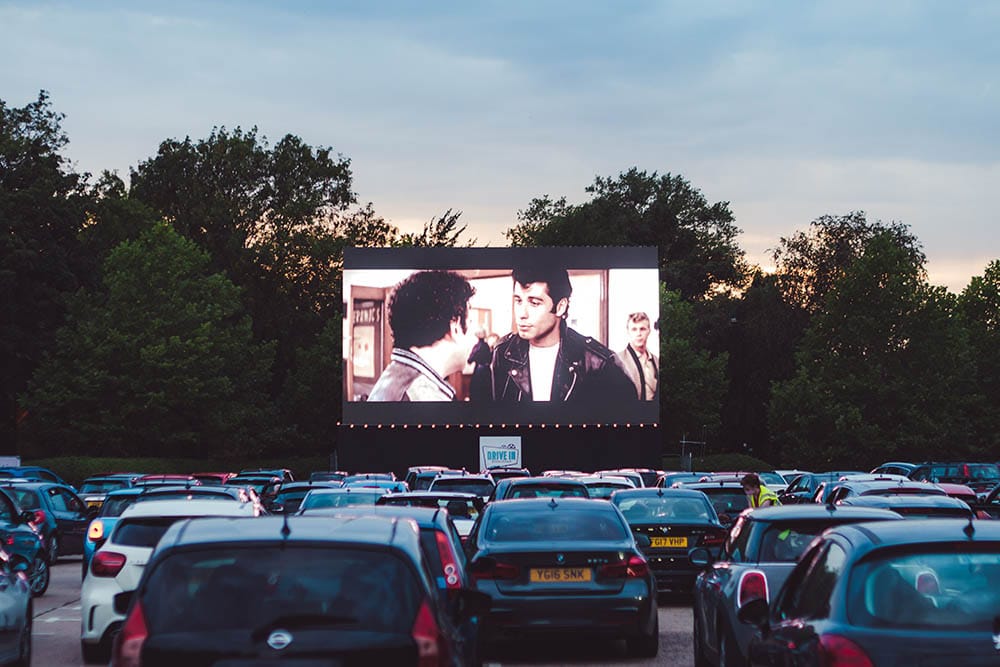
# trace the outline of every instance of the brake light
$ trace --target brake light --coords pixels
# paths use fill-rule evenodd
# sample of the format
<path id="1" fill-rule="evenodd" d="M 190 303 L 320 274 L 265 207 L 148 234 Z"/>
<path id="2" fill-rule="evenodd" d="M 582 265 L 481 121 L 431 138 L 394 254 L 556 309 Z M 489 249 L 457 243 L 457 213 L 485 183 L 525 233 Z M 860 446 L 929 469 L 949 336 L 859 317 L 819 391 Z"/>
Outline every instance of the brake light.
<path id="1" fill-rule="evenodd" d="M 469 569 L 471 575 L 474 580 L 514 580 L 518 578 L 520 573 L 518 566 L 511 564 L 497 561 L 493 558 L 485 557 L 474 562 Z"/>
<path id="2" fill-rule="evenodd" d="M 33 519 L 30 523 L 30 525 L 37 526 L 43 525 L 46 521 L 47 517 L 46 513 L 42 510 L 36 510 L 34 513 Z"/>
<path id="3" fill-rule="evenodd" d="M 93 542 L 96 542 L 104 537 L 104 525 L 102 520 L 93 520 L 88 529 L 88 539 Z"/>
<path id="4" fill-rule="evenodd" d="M 873 664 L 862 648 L 852 641 L 842 636 L 826 634 L 819 637 L 819 663 L 821 667 L 873 667 Z"/>
<path id="5" fill-rule="evenodd" d="M 639 578 L 647 576 L 649 571 L 647 561 L 640 556 L 636 555 L 632 555 L 628 559 L 604 565 L 599 572 L 599 576 L 603 578 Z"/>
<path id="6" fill-rule="evenodd" d="M 117 576 L 124 566 L 127 560 L 125 555 L 117 552 L 97 551 L 93 557 L 91 567 L 91 574 L 97 577 L 113 577 Z"/>
<path id="7" fill-rule="evenodd" d="M 440 630 L 426 599 L 418 611 L 411 633 L 418 649 L 418 667 L 437 667 L 445 662 L 445 656 L 442 656 Z"/>
<path id="8" fill-rule="evenodd" d="M 456 589 L 461 588 L 462 583 L 459 577 L 459 572 L 456 558 L 450 542 L 445 534 L 440 531 L 435 531 L 437 547 L 443 567 L 447 589 Z"/>
<path id="9" fill-rule="evenodd" d="M 769 597 L 766 577 L 762 572 L 755 570 L 751 570 L 744 573 L 741 577 L 738 590 L 738 608 L 755 599 L 761 599 L 768 602 Z"/>
<path id="10" fill-rule="evenodd" d="M 3 541 L 4 545 L 9 546 L 13 546 L 15 543 L 15 539 L 13 535 L 9 534 L 4 537 Z"/>
<path id="11" fill-rule="evenodd" d="M 723 531 L 716 531 L 707 533 L 701 537 L 698 546 L 705 547 L 714 547 L 723 545 L 726 538 L 726 533 Z"/>
<path id="12" fill-rule="evenodd" d="M 143 645 L 148 636 L 148 631 L 141 604 L 137 600 L 125 621 L 115 643 L 114 654 L 112 658 L 111 667 L 141 667 L 141 653 Z"/>

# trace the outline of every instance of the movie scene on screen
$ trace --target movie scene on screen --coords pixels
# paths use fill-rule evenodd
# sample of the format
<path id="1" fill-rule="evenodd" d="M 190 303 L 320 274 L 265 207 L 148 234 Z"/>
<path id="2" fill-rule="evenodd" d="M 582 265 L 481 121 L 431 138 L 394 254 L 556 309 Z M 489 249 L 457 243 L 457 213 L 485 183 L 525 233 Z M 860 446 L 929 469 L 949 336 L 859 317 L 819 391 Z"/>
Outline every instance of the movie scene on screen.
<path id="1" fill-rule="evenodd" d="M 579 247 L 575 248 L 436 248 L 350 249 L 346 252 L 343 285 L 345 304 L 343 363 L 344 422 L 350 424 L 525 424 L 658 423 L 661 386 L 659 351 L 658 271 L 655 247 Z"/>

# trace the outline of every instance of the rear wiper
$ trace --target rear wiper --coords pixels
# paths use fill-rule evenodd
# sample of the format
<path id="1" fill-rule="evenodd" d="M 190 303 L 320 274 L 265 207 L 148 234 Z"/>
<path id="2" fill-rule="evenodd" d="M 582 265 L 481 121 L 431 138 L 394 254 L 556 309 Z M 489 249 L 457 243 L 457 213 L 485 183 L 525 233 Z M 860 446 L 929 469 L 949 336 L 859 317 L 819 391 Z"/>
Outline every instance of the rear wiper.
<path id="1" fill-rule="evenodd" d="M 296 629 L 316 627 L 330 627 L 348 624 L 358 623 L 359 619 L 353 616 L 328 614 L 291 614 L 278 617 L 261 626 L 253 631 L 252 637 L 259 638 L 276 629 Z"/>

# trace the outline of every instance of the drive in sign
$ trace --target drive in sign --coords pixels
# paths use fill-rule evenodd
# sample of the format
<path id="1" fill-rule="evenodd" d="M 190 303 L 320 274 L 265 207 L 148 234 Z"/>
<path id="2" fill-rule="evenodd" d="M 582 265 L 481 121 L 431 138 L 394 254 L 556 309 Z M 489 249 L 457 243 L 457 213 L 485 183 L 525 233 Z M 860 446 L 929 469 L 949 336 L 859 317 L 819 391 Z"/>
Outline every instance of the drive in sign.
<path id="1" fill-rule="evenodd" d="M 490 468 L 504 467 L 509 468 L 523 468 L 522 459 L 521 436 L 480 436 L 480 470 L 484 471 Z"/>

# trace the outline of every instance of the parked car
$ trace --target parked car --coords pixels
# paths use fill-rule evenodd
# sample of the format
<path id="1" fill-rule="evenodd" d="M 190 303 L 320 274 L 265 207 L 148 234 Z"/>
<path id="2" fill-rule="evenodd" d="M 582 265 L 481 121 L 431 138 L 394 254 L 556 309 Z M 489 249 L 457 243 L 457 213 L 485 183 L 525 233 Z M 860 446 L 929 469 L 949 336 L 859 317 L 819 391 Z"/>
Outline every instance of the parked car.
<path id="1" fill-rule="evenodd" d="M 532 478 L 512 478 L 499 481 L 489 499 L 490 502 L 522 498 L 564 498 L 571 497 L 590 498 L 586 485 L 576 479 L 570 479 L 554 477 L 534 477 Z"/>
<path id="2" fill-rule="evenodd" d="M 309 481 L 316 482 L 342 482 L 348 475 L 348 473 L 344 471 L 315 471 L 310 474 Z"/>
<path id="3" fill-rule="evenodd" d="M 825 482 L 834 482 L 839 481 L 841 477 L 849 475 L 866 474 L 855 470 L 840 470 L 820 473 L 804 473 L 797 476 L 783 492 L 777 494 L 782 505 L 809 503 L 813 503 L 818 487 Z"/>
<path id="4" fill-rule="evenodd" d="M 438 466 L 423 466 L 421 470 L 414 472 L 412 475 L 408 473 L 406 481 L 411 491 L 421 491 L 429 489 L 432 482 L 439 476 L 448 476 L 450 475 L 461 476 L 464 471 L 446 468 L 442 468 Z M 412 476 L 413 482 L 409 482 Z"/>
<path id="5" fill-rule="evenodd" d="M 865 521 L 902 520 L 897 513 L 881 509 L 830 507 L 811 504 L 803 504 L 780 507 L 768 507 L 743 512 L 732 528 L 720 557 L 715 559 L 708 551 L 692 552 L 692 560 L 699 564 L 707 564 L 698 577 L 694 589 L 693 603 L 695 664 L 699 665 L 716 664 L 725 667 L 744 665 L 752 633 L 749 627 L 739 622 L 737 615 L 739 608 L 757 596 L 767 601 L 781 588 L 798 559 L 815 537 L 829 527 Z"/>
<path id="6" fill-rule="evenodd" d="M 740 482 L 699 482 L 685 483 L 676 488 L 700 491 L 707 495 L 723 526 L 730 526 L 742 511 L 749 507 L 749 501 Z"/>
<path id="7" fill-rule="evenodd" d="M 75 490 L 73 486 L 50 469 L 36 466 L 10 466 L 8 467 L 0 467 L 0 478 L 19 478 L 45 482 L 49 482 L 65 486 Z"/>
<path id="8" fill-rule="evenodd" d="M 498 482 L 503 479 L 519 477 L 531 477 L 530 469 L 525 468 L 492 467 L 484 471 L 492 477 L 495 482 Z"/>
<path id="9" fill-rule="evenodd" d="M 0 633 L 0 664 L 27 667 L 31 663 L 33 613 L 33 592 L 28 579 L 28 564 L 17 558 L 12 557 L 5 548 L 0 547 L 0 616 L 3 620 L 3 627 Z"/>
<path id="10" fill-rule="evenodd" d="M 295 516 L 238 521 L 198 519 L 174 525 L 162 538 L 134 595 L 118 597 L 119 607 L 131 597 L 125 622 L 115 644 L 112 667 L 124 667 L 127 655 L 158 665 L 248 664 L 248 656 L 274 656 L 278 650 L 283 664 L 442 666 L 463 665 L 459 624 L 453 621 L 481 614 L 488 601 L 474 591 L 455 591 L 451 609 L 445 609 L 430 578 L 417 526 L 412 520 L 375 516 L 346 518 Z"/>
<path id="11" fill-rule="evenodd" d="M 908 478 L 910 474 L 917 466 L 917 464 L 906 462 L 891 461 L 882 464 L 873 469 L 870 473 L 877 474 L 894 474 L 901 475 Z"/>
<path id="12" fill-rule="evenodd" d="M 113 491 L 134 486 L 135 480 L 141 476 L 136 473 L 116 473 L 89 477 L 81 483 L 78 494 L 88 508 L 100 508 L 107 494 Z"/>
<path id="13" fill-rule="evenodd" d="M 132 487 L 109 493 L 97 514 L 88 525 L 83 545 L 82 562 L 82 577 L 86 576 L 93 554 L 103 545 L 107 538 L 111 534 L 118 519 L 125 509 L 132 505 L 140 495 L 144 494 L 144 487 Z"/>
<path id="14" fill-rule="evenodd" d="M 29 523 L 34 520 L 34 512 L 21 509 L 12 497 L 0 489 L 0 541 L 12 566 L 23 561 L 26 565 L 26 575 L 33 596 L 40 596 L 45 593 L 49 585 L 51 575 L 48 558 L 43 546 L 41 536 Z"/>
<path id="15" fill-rule="evenodd" d="M 360 488 L 353 488 L 315 489 L 306 494 L 300 503 L 297 513 L 301 515 L 312 509 L 323 509 L 333 507 L 344 507 L 356 505 L 374 505 L 379 498 L 388 493 L 387 489 L 377 488 Z"/>
<path id="16" fill-rule="evenodd" d="M 114 609 L 114 597 L 120 593 L 135 590 L 148 560 L 159 539 L 174 522 L 191 517 L 219 516 L 237 518 L 253 517 L 252 508 L 246 504 L 200 500 L 165 500 L 154 502 L 134 504 L 123 512 L 110 536 L 92 558 L 89 570 L 83 580 L 80 599 L 81 611 L 81 650 L 84 662 L 107 662 L 111 654 L 113 636 L 119 629 L 125 616 Z"/>
<path id="17" fill-rule="evenodd" d="M 740 620 L 755 628 L 749 646 L 749 664 L 758 666 L 853 665 L 988 665 L 997 663 L 997 611 L 1000 607 L 1000 523 L 930 520 L 919 523 L 889 521 L 842 526 L 827 531 L 808 548 L 771 605 L 761 598 L 745 604 L 738 613 Z"/>
<path id="18" fill-rule="evenodd" d="M 441 471 L 448 470 L 447 466 L 431 465 L 420 465 L 409 467 L 405 476 L 404 480 L 412 490 L 416 490 L 416 484 L 417 476 L 423 473 L 430 473 L 435 474 Z M 429 478 L 433 480 L 433 476 Z"/>
<path id="19" fill-rule="evenodd" d="M 972 516 L 972 510 L 965 502 L 943 495 L 905 495 L 901 496 L 860 496 L 846 499 L 841 502 L 841 506 L 866 507 L 889 509 L 907 518 L 917 519 L 950 517 L 962 519 L 966 519 Z"/>
<path id="20" fill-rule="evenodd" d="M 863 496 L 933 495 L 938 496 L 947 496 L 946 492 L 938 486 L 933 484 L 914 482 L 901 479 L 889 479 L 873 478 L 875 479 L 855 481 L 849 479 L 831 484 L 829 494 L 822 500 L 827 504 L 836 504 L 849 498 Z"/>
<path id="21" fill-rule="evenodd" d="M 395 494 L 387 494 L 378 498 L 375 504 L 381 506 L 414 507 L 421 507 L 446 510 L 453 521 L 462 541 L 466 540 L 475 522 L 480 515 L 485 505 L 481 497 L 474 494 L 462 493 L 420 491 Z"/>
<path id="22" fill-rule="evenodd" d="M 608 474 L 597 476 L 592 476 L 575 478 L 575 480 L 584 484 L 587 488 L 589 497 L 595 499 L 608 500 L 617 491 L 637 488 L 631 478 L 626 477 L 612 476 Z"/>
<path id="23" fill-rule="evenodd" d="M 491 608 L 483 624 L 483 635 L 494 639 L 541 630 L 573 630 L 625 640 L 629 653 L 638 657 L 653 657 L 658 653 L 659 634 L 655 579 L 620 511 L 613 504 L 578 498 L 550 498 L 489 503 L 466 544 L 470 573 L 478 589 L 492 598 Z"/>
<path id="24" fill-rule="evenodd" d="M 210 485 L 223 485 L 237 473 L 231 472 L 199 472 L 195 473 L 192 473 L 192 476 L 203 484 Z"/>
<path id="25" fill-rule="evenodd" d="M 305 482 L 290 482 L 282 484 L 274 498 L 266 509 L 271 513 L 296 513 L 304 497 L 310 492 L 316 489 L 327 489 L 340 488 L 342 484 L 338 481 L 330 482 L 318 482 L 309 481 Z"/>
<path id="26" fill-rule="evenodd" d="M 20 508 L 34 512 L 34 517 L 31 524 L 39 533 L 50 563 L 55 563 L 60 556 L 82 554 L 84 537 L 87 525 L 97 513 L 95 509 L 88 510 L 81 499 L 68 486 L 47 482 L 32 482 L 13 484 L 8 481 L 4 487 Z"/>
<path id="27" fill-rule="evenodd" d="M 727 534 L 707 496 L 701 490 L 649 488 L 615 491 L 610 498 L 623 514 L 656 578 L 657 590 L 661 592 L 689 592 L 700 569 L 690 564 L 689 555 L 695 548 L 707 548 L 717 556 Z"/>
<path id="28" fill-rule="evenodd" d="M 667 472 L 657 478 L 656 486 L 663 488 L 670 488 L 678 483 L 689 483 L 696 482 L 709 473 L 705 472 Z"/>
<path id="29" fill-rule="evenodd" d="M 944 482 L 963 484 L 969 486 L 978 494 L 985 494 L 1000 482 L 1000 466 L 994 463 L 962 462 L 952 462 L 950 463 L 925 463 L 917 466 L 910 474 L 910 478 L 917 481 Z"/>
<path id="30" fill-rule="evenodd" d="M 492 495 L 496 484 L 491 476 L 485 474 L 481 475 L 439 476 L 432 481 L 427 491 L 436 492 L 450 492 L 471 493 L 479 496 L 485 500 Z"/>
<path id="31" fill-rule="evenodd" d="M 636 473 L 640 475 L 643 487 L 655 487 L 657 480 L 660 475 L 659 471 L 647 468 L 621 468 L 620 471 L 625 472 Z"/>
<path id="32" fill-rule="evenodd" d="M 201 481 L 196 478 L 192 475 L 182 474 L 147 474 L 139 477 L 134 481 L 134 485 L 139 486 L 169 485 L 175 486 L 178 485 L 187 485 L 191 486 L 201 484 Z"/>
<path id="33" fill-rule="evenodd" d="M 601 470 L 597 471 L 589 477 L 597 476 L 598 477 L 608 476 L 622 478 L 629 480 L 631 483 L 633 488 L 643 488 L 645 485 L 643 478 L 639 473 L 622 469 L 616 470 Z"/>
<path id="34" fill-rule="evenodd" d="M 284 468 L 257 468 L 255 469 L 246 469 L 242 470 L 237 474 L 240 476 L 264 476 L 277 477 L 284 482 L 290 482 L 295 481 L 294 475 L 290 469 Z"/>

